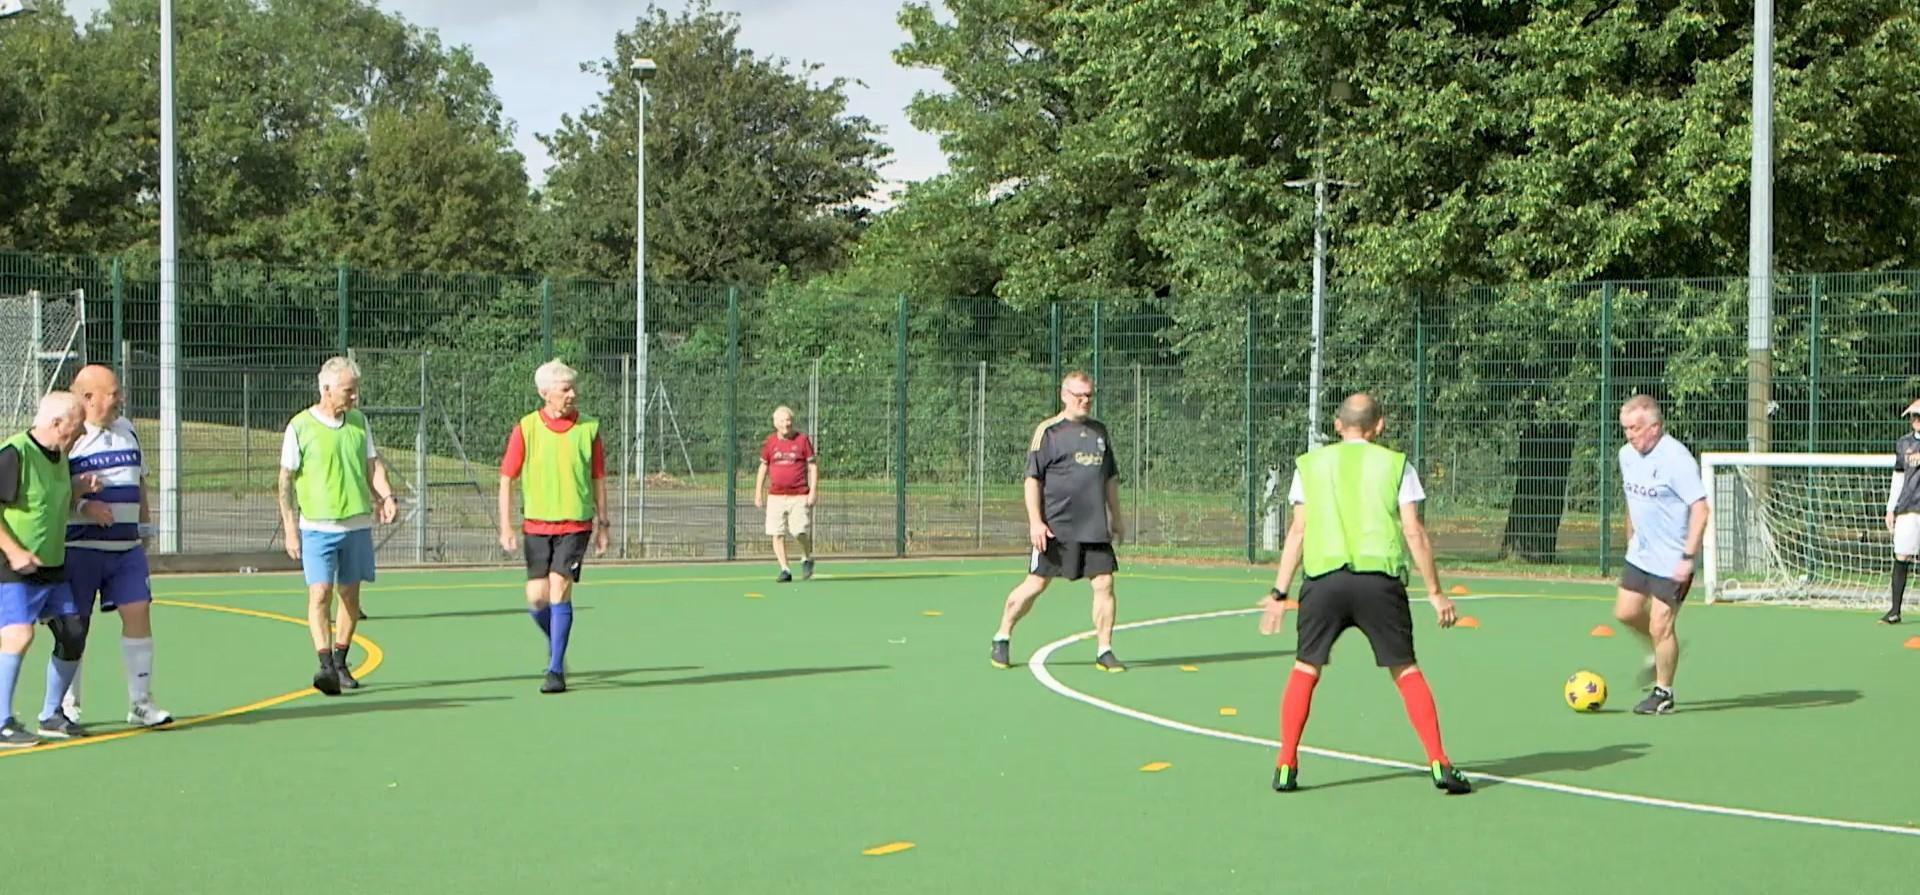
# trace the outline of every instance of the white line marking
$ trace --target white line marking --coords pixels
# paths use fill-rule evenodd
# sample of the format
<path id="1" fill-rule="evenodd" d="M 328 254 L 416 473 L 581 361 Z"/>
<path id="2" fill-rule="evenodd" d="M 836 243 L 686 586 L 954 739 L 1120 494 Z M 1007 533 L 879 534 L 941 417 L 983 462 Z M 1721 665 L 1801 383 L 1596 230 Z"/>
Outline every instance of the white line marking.
<path id="1" fill-rule="evenodd" d="M 1848 830 L 1874 832 L 1920 837 L 1920 828 L 1724 806 L 1636 795 L 1552 782 L 1473 772 L 1470 767 L 1463 768 L 1471 778 L 1499 782 L 1525 788 L 1630 804 L 1724 816 Z M 1029 660 L 1030 671 L 1043 686 L 1057 694 L 1103 710 L 1176 731 L 1240 743 L 1277 749 L 1281 745 L 1274 740 L 1198 726 L 1119 705 L 1070 688 L 1058 681 L 1045 664 L 1057 649 L 1092 636 L 1091 630 L 1062 638 L 1042 646 Z M 1315 756 L 1392 769 L 1426 772 L 1428 768 L 1407 762 L 1303 745 L 1298 750 Z M 1116 631 L 1193 621 L 1256 614 L 1260 608 L 1246 608 L 1180 615 L 1116 625 Z"/>

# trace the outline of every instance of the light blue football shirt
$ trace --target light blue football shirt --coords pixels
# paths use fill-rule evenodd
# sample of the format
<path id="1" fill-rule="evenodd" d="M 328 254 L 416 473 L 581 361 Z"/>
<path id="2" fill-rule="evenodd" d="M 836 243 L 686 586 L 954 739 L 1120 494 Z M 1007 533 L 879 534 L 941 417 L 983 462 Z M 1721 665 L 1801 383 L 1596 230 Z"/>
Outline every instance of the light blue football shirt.
<path id="1" fill-rule="evenodd" d="M 1681 558 L 1687 533 L 1689 509 L 1693 503 L 1707 498 L 1697 462 L 1689 450 L 1670 434 L 1664 434 L 1651 451 L 1643 456 L 1628 443 L 1619 449 L 1619 463 L 1633 534 L 1625 557 L 1628 562 L 1655 576 L 1670 577 Z"/>

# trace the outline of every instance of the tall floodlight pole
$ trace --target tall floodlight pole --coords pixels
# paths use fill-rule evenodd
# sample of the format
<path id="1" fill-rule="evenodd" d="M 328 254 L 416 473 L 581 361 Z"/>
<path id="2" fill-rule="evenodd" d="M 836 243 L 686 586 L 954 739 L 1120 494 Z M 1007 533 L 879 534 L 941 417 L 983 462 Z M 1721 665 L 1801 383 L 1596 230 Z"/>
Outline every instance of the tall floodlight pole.
<path id="1" fill-rule="evenodd" d="M 176 182 L 174 76 L 174 44 L 171 0 L 160 0 L 160 82 L 161 100 L 160 129 L 160 206 L 159 389 L 160 441 L 159 550 L 164 553 L 179 552 L 181 545 L 180 467 L 182 463 L 179 394 L 179 372 L 177 284 Z"/>
<path id="2" fill-rule="evenodd" d="M 645 127 L 648 83 L 657 73 L 657 65 L 652 59 L 642 57 L 634 60 L 629 67 L 638 92 L 636 142 L 636 249 L 635 253 L 636 301 L 636 334 L 634 406 L 634 454 L 639 498 L 637 506 L 628 510 L 636 515 L 633 526 L 634 536 L 642 546 L 641 555 L 645 555 L 646 464 L 648 384 L 648 344 L 646 314 L 645 219 Z"/>
<path id="3" fill-rule="evenodd" d="M 1772 114 L 1773 0 L 1757 0 L 1755 8 L 1753 67 L 1749 269 L 1748 278 L 1748 450 L 1762 453 L 1770 449 L 1771 364 L 1772 226 Z"/>
<path id="4" fill-rule="evenodd" d="M 1351 182 L 1326 180 L 1323 171 L 1317 170 L 1313 179 L 1287 181 L 1284 185 L 1294 188 L 1312 187 L 1314 191 L 1314 250 L 1312 270 L 1311 341 L 1309 380 L 1307 407 L 1307 426 L 1306 447 L 1311 449 L 1320 445 L 1323 439 L 1320 422 L 1323 369 L 1326 268 L 1325 264 L 1326 248 L 1325 220 L 1328 186 L 1353 186 Z"/>

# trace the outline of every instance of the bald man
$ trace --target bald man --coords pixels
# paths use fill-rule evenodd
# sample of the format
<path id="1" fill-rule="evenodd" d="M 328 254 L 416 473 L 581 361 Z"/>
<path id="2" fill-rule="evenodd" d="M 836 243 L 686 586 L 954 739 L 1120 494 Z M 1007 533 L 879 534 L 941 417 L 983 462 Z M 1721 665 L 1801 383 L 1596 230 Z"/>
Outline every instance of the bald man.
<path id="1" fill-rule="evenodd" d="M 40 401 L 31 429 L 0 441 L 0 553 L 6 561 L 0 567 L 0 720 L 0 749 L 36 746 L 42 738 L 63 739 L 85 735 L 78 725 L 60 714 L 59 701 L 67 688 L 85 642 L 78 623 L 78 611 L 66 581 L 64 528 L 75 485 L 67 470 L 64 455 L 83 430 L 81 403 L 68 392 L 51 392 Z M 47 700 L 38 736 L 22 728 L 12 716 L 14 692 L 25 655 L 39 621 L 47 621 L 56 641 L 47 683 Z"/>
<path id="2" fill-rule="evenodd" d="M 120 617 L 122 654 L 129 702 L 128 723 L 141 728 L 171 724 L 174 716 L 154 704 L 151 688 L 154 649 L 150 611 L 152 599 L 144 540 L 151 534 L 151 515 L 144 485 L 146 470 L 142 449 L 130 422 L 121 414 L 122 396 L 117 376 L 106 366 L 88 365 L 77 372 L 70 391 L 80 400 L 85 417 L 84 430 L 67 457 L 72 475 L 93 474 L 98 489 L 78 495 L 66 529 L 69 585 L 83 620 L 82 636 L 90 632 L 90 618 L 96 595 L 102 612 L 114 612 Z M 78 721 L 81 711 L 81 673 L 78 668 L 61 704 L 66 716 Z"/>

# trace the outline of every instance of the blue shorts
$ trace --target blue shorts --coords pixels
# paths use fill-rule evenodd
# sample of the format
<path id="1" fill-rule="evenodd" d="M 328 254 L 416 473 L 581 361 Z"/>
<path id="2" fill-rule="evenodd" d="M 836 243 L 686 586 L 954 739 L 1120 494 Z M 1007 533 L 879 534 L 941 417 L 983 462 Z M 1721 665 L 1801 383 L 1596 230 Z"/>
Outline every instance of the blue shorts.
<path id="1" fill-rule="evenodd" d="M 371 529 L 362 529 L 345 532 L 318 532 L 302 528 L 300 532 L 302 565 L 307 585 L 326 584 L 349 585 L 375 581 L 375 557 Z"/>
<path id="2" fill-rule="evenodd" d="M 0 582 L 0 627 L 32 624 L 59 616 L 79 614 L 79 610 L 65 581 L 51 584 L 16 582 Z"/>
<path id="3" fill-rule="evenodd" d="M 68 547 L 66 558 L 66 568 L 69 586 L 76 604 L 83 614 L 91 612 L 97 593 L 101 611 L 114 611 L 118 606 L 152 601 L 149 580 L 149 568 L 145 549 L 138 547 L 123 551 L 115 551 Z"/>

